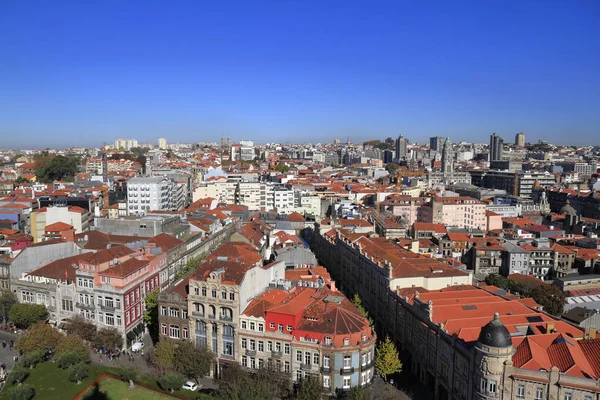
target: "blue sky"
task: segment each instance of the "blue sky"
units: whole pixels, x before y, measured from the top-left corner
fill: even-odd
[[[492,131],[512,141],[516,131],[525,131],[528,141],[546,140],[569,144],[600,144],[600,2],[596,0],[467,1],[282,1],[113,1],[91,2],[77,1],[1,2],[0,12],[0,147],[27,147],[96,145],[122,137],[154,142],[161,136],[172,142],[218,141],[222,135],[262,142],[315,142],[350,137],[353,142],[402,134],[412,140],[423,142],[433,135],[451,136],[452,140],[486,141]]]

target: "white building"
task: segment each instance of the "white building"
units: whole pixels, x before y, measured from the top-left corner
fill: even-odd
[[[158,145],[159,149],[164,150],[168,149],[167,148],[167,140],[164,138],[159,138],[158,141]]]
[[[132,149],[130,148],[138,147],[138,141],[135,139],[124,139],[120,138],[115,140],[115,146],[114,144],[115,149],[120,150],[124,150],[128,151]]]
[[[237,186],[237,182],[230,182],[224,177],[207,182],[200,182],[195,188],[192,195],[192,201],[195,201],[209,197],[215,199],[219,202],[230,204],[235,204],[235,194]]]
[[[280,188],[275,189],[273,194],[274,198],[273,204],[276,211],[281,214],[289,214],[296,211],[295,204],[294,190],[290,189]]]
[[[144,215],[151,210],[171,210],[173,206],[173,182],[165,177],[149,177],[139,178],[129,179],[127,187],[127,206],[129,215]]]
[[[247,206],[250,211],[254,211],[263,210],[268,211],[273,210],[274,206],[273,200],[274,198],[274,186],[259,182],[239,182],[235,192],[235,202],[238,204]]]

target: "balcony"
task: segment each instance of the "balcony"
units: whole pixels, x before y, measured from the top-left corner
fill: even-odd
[[[247,349],[245,352],[245,355],[250,356],[256,356],[256,350],[251,350]]]
[[[192,316],[200,318],[204,318],[205,316],[206,315],[202,312],[198,311],[192,311]]]
[[[209,314],[208,313],[207,318],[212,319],[216,319],[216,315],[214,314]]]
[[[329,366],[324,366],[320,368],[321,373],[325,373],[327,374],[331,372],[331,367]]]
[[[302,363],[301,365],[300,363],[300,369],[306,371],[312,370],[311,369],[311,364],[306,364]]]
[[[374,362],[372,360],[371,362],[364,364],[361,365],[361,371],[363,371],[369,369],[373,366]]]
[[[100,308],[104,311],[112,311],[116,310],[116,307],[113,305],[101,304]]]
[[[93,309],[95,308],[94,304],[92,304],[78,303],[80,302],[76,303],[76,307],[82,309]]]
[[[354,373],[354,367],[342,367],[342,370],[341,368],[340,372],[342,375],[346,374],[350,374]]]
[[[272,351],[271,353],[271,357],[274,358],[281,358],[282,356],[282,352],[280,351]]]
[[[220,320],[225,321],[231,321],[229,322],[233,321],[233,317],[232,316],[228,316],[222,315],[220,316]]]

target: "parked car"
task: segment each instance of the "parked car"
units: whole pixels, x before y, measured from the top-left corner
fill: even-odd
[[[132,346],[132,352],[136,352],[136,353],[140,351],[144,348],[144,343],[142,342],[135,342]]]
[[[182,389],[192,391],[194,392],[198,390],[199,389],[198,385],[194,382],[192,381],[187,381],[182,387]]]

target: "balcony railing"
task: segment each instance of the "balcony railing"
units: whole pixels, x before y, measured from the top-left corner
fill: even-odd
[[[300,369],[303,370],[311,370],[311,364],[306,364],[302,363],[301,365],[300,363]]]
[[[220,320],[227,321],[232,321],[233,319],[233,317],[231,316],[221,315],[220,318]]]
[[[207,318],[212,319],[216,319],[216,315],[214,314],[209,314],[208,313]]]
[[[350,374],[354,373],[354,367],[342,367],[340,371],[342,375],[343,374]]]
[[[78,308],[91,309],[95,308],[94,304],[76,303],[76,307]]]
[[[192,311],[192,316],[200,318],[204,318],[205,317],[205,313],[198,311]]]
[[[373,365],[374,364],[372,360],[371,362],[365,363],[367,364],[362,364],[361,367],[361,371],[363,371],[371,368]]]
[[[255,356],[256,354],[256,350],[251,350],[247,349],[245,352],[246,355],[249,356]]]
[[[100,308],[104,311],[113,311],[117,308],[114,305],[110,306],[112,305],[101,304]]]
[[[322,366],[320,370],[321,372],[322,373],[330,373],[331,371],[331,367],[329,366],[323,366],[323,368]]]
[[[271,357],[274,358],[281,358],[282,356],[282,352],[280,351],[272,351],[271,353]]]

